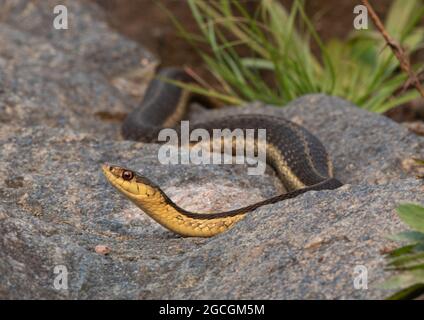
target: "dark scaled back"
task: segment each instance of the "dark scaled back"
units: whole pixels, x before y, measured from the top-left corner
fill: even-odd
[[[144,97],[140,105],[131,112],[126,118],[122,126],[122,134],[125,139],[141,141],[146,142],[150,142],[155,140],[165,120],[171,116],[175,111],[175,107],[178,103],[182,92],[181,88],[175,85],[165,81],[162,79],[169,79],[188,83],[193,81],[191,77],[180,69],[176,68],[166,68],[159,72],[151,82],[146,90]]]
[[[267,143],[275,152],[267,154],[267,162],[274,167],[282,180],[286,178],[281,166],[284,161],[284,169],[289,168],[290,172],[304,185],[314,185],[330,177],[330,163],[325,149],[321,142],[304,128],[279,117],[256,114],[232,116],[216,119],[212,119],[202,123],[190,123],[190,129],[202,128],[208,130],[211,134],[213,129],[267,129]],[[174,79],[186,83],[194,80],[179,68],[168,68],[163,70],[152,80],[140,105],[128,115],[123,124],[122,131],[124,138],[146,142],[156,142],[158,135],[164,124],[175,112],[175,108],[180,102],[183,90],[175,85],[164,81],[160,78]]]

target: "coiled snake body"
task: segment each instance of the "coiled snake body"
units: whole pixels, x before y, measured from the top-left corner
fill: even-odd
[[[146,177],[132,170],[119,166],[106,164],[102,166],[103,172],[110,183],[152,218],[163,226],[172,231],[183,236],[208,237],[216,235],[229,229],[247,214],[261,206],[292,198],[311,190],[335,189],[342,185],[337,179],[333,178],[332,165],[324,147],[316,137],[300,126],[281,118],[257,114],[253,115],[240,115],[211,120],[202,123],[190,124],[190,129],[203,128],[210,132],[214,129],[237,129],[266,128],[266,155],[267,163],[273,167],[286,188],[288,192],[242,208],[224,212],[208,214],[189,212],[179,207],[155,184]],[[159,131],[166,127],[174,127],[185,116],[188,103],[192,97],[187,91],[159,79],[154,79],[150,84],[141,105],[128,115],[122,126],[122,133],[125,138],[147,142],[157,142]],[[160,77],[186,82],[192,81],[188,75],[179,69],[167,68],[160,73]],[[259,142],[255,140],[256,147]]]

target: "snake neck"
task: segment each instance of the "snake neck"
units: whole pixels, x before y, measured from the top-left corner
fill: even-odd
[[[266,205],[293,198],[312,190],[319,190],[334,189],[341,186],[340,182],[332,177],[315,185],[296,190],[273,197],[239,209],[218,213],[195,213],[184,210],[173,202],[159,187],[147,197],[129,197],[136,205],[153,219],[164,227],[176,233],[186,237],[211,237],[228,230],[245,217],[247,213]]]
[[[166,228],[176,233],[186,237],[210,237],[223,232],[231,228],[234,224],[242,219],[247,211],[245,213],[241,211],[234,215],[211,216],[207,214],[199,214],[189,212],[181,208],[174,203],[159,189],[155,194],[149,196],[148,200],[144,199],[134,198],[131,199],[134,203],[154,220]]]

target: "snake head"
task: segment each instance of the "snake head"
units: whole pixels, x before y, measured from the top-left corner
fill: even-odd
[[[109,183],[113,186],[119,191],[132,200],[138,202],[147,199],[156,193],[159,188],[152,182],[147,178],[133,170],[123,167],[115,165],[107,164],[102,164],[102,170],[107,179]]]

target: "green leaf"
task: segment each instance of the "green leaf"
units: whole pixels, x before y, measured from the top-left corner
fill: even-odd
[[[416,244],[412,244],[414,245],[407,245],[399,248],[392,251],[387,255],[390,257],[396,257],[410,253],[412,253],[414,250],[416,246]]]
[[[275,70],[274,65],[271,61],[265,59],[255,58],[242,58],[241,61],[242,65],[246,67],[268,70]]]
[[[401,289],[415,285],[420,284],[420,285],[424,285],[424,270],[414,270],[410,271],[407,271],[400,274],[392,277],[385,281],[381,286],[382,288],[387,289]]]
[[[387,100],[387,102],[379,106],[377,105],[369,109],[372,111],[378,113],[382,113],[402,104],[409,102],[420,97],[420,93],[415,90],[409,90],[402,95],[392,99]]]
[[[416,204],[401,204],[397,209],[399,217],[401,218],[403,222],[407,224],[413,229],[422,232],[424,232],[424,207],[421,206]]]
[[[424,293],[424,284],[415,284],[397,292],[385,299],[388,300],[408,300],[413,299],[418,297]]]
[[[177,86],[179,86],[188,90],[195,93],[201,94],[222,100],[230,104],[238,105],[244,103],[244,101],[238,99],[232,96],[229,96],[210,89],[205,89],[197,85],[189,84],[184,82],[166,78],[162,77],[158,77],[158,79],[160,79],[165,82],[171,83]]]
[[[424,252],[419,252],[421,253],[416,253],[404,255],[395,258],[387,264],[391,267],[394,267],[398,269],[419,268],[420,268],[423,263],[424,265]]]
[[[413,159],[417,164],[421,165],[424,165],[424,159],[422,159],[415,158]]]
[[[405,231],[391,237],[392,239],[413,242],[409,244],[393,251],[389,255],[388,270],[397,270],[401,272],[383,283],[383,288],[394,289],[402,289],[386,299],[392,300],[405,299],[411,299],[416,297],[420,294],[424,292],[424,235],[423,231],[424,227],[424,207],[416,204],[409,203],[405,203],[398,206],[397,211],[401,219],[412,228],[416,231]]]
[[[424,233],[416,231],[405,231],[389,237],[391,239],[397,241],[410,241],[416,243],[422,241],[424,242]]]

